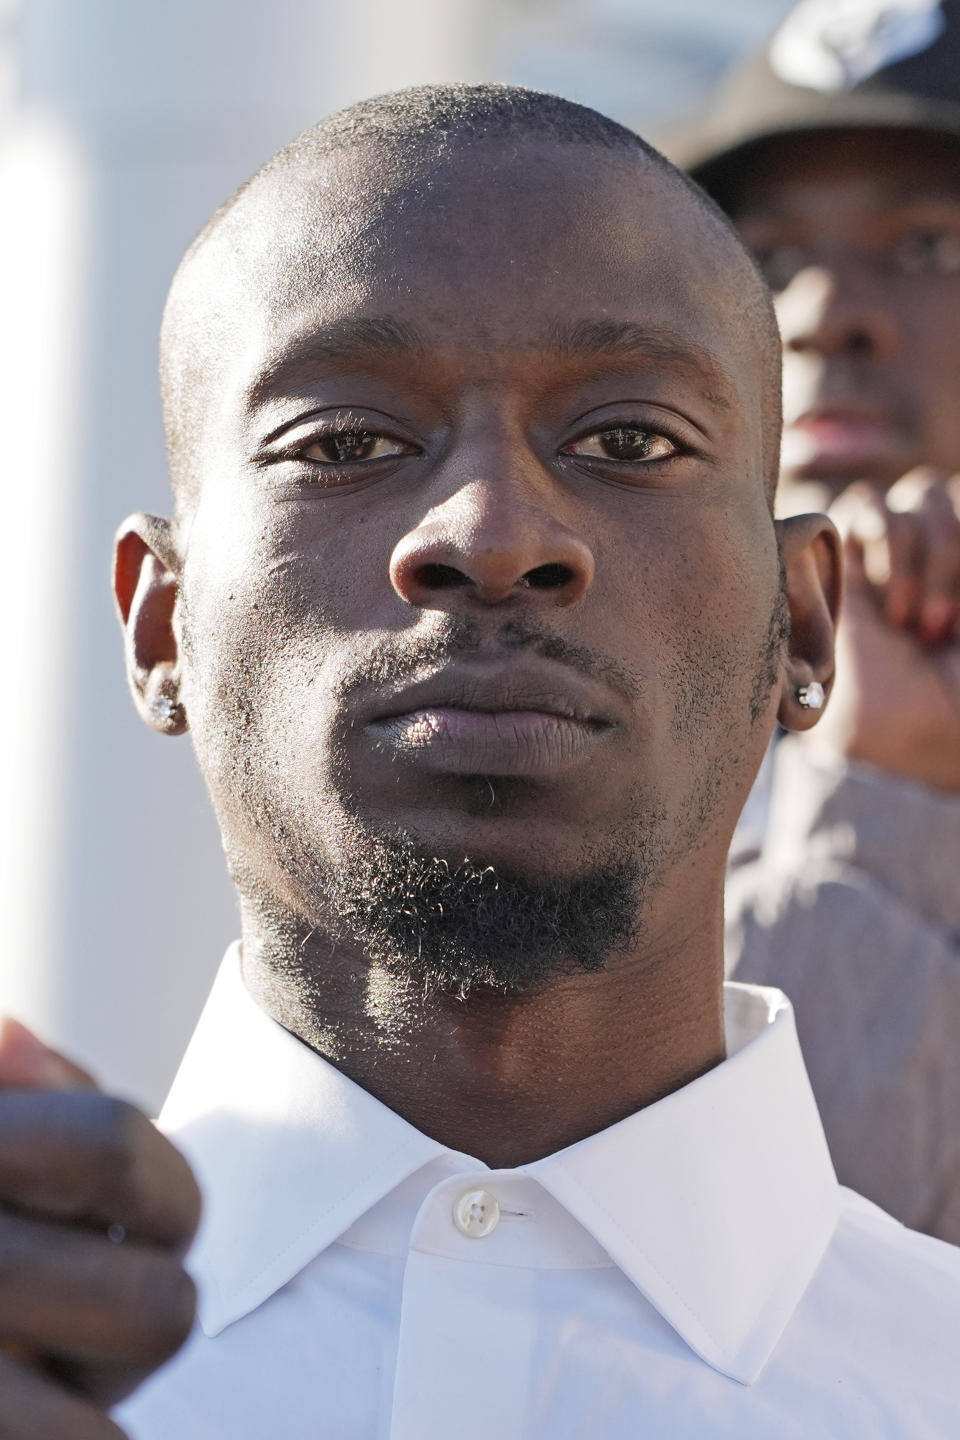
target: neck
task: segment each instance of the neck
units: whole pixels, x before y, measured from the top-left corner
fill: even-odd
[[[473,989],[465,998],[443,993],[424,994],[420,984],[331,946],[329,937],[277,928],[247,907],[243,915],[243,967],[245,983],[258,1004],[279,1023],[422,1132],[497,1169],[525,1164],[599,1131],[687,1083],[723,1060],[721,907],[719,895],[697,923],[658,926],[658,936],[629,954],[614,957],[603,971],[569,974],[533,992],[516,995]]]

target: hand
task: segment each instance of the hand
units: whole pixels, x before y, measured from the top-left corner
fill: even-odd
[[[191,1329],[195,1305],[194,1287],[180,1264],[199,1221],[199,1193],[184,1159],[134,1107],[101,1094],[88,1074],[49,1049],[15,1021],[0,1024],[0,1437],[16,1440],[121,1440],[122,1433],[106,1412],[178,1349]]]
[[[896,775],[949,791],[960,789],[960,482],[926,469],[905,476],[884,496],[866,484],[853,485],[838,498],[830,512],[845,539],[846,597],[837,636],[837,674],[827,712],[806,739],[812,749],[869,763]]]

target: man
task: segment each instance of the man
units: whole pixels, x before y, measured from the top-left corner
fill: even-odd
[[[848,598],[839,633],[839,682],[817,735],[780,744],[734,848],[728,899],[728,953],[738,978],[783,985],[796,1008],[800,1038],[840,1178],[912,1225],[960,1243],[960,732],[960,205],[960,7],[955,3],[825,5],[808,0],[792,13],[766,50],[725,83],[699,126],[677,147],[699,180],[732,217],[774,290],[783,339],[785,424],[778,512],[828,507],[846,537]]]
[[[642,141],[591,111],[527,91],[470,87],[406,92],[361,105],[299,137],[217,215],[180,267],[165,316],[162,367],[176,497],[175,522],[137,515],[119,533],[116,580],[132,687],[141,716],[165,735],[190,731],[218,815],[243,914],[243,947],[229,953],[162,1118],[202,1181],[206,1215],[193,1260],[201,1324],[182,1356],[130,1401],[119,1417],[134,1440],[333,1436],[414,1440],[795,1434],[949,1436],[960,1421],[953,1359],[960,1257],[837,1188],[782,996],[722,983],[722,896],[727,846],[774,722],[812,727],[816,687],[831,688],[839,548],[829,520],[811,514],[773,523],[770,504],[778,448],[779,344],[765,288],[723,219]],[[111,1333],[78,1338],[76,1285],[53,1347],[50,1320],[21,1332],[7,1302],[4,1334],[31,1349],[7,1366],[50,1405],[99,1393],[75,1360],[97,1358],[115,1391],[130,1380],[119,1265],[158,1236],[168,1193],[167,1252],[190,1226],[191,1200],[168,1157],[138,1149],[123,1196],[102,1177],[95,1205],[79,1201],[63,1155],[97,1151],[83,1093],[19,1096],[18,1169],[57,1177],[57,1212],[127,1229],[121,1245],[99,1236]],[[1,1232],[14,1256],[54,1189],[35,1182]],[[135,1360],[162,1352],[177,1324],[141,1326]],[[15,1294],[42,1265],[28,1252],[0,1295]],[[132,1205],[159,1164],[148,1226]],[[45,1223],[64,1254],[80,1229]],[[43,1378],[28,1366],[31,1352],[58,1357]],[[5,1432],[36,1435],[20,1411]]]

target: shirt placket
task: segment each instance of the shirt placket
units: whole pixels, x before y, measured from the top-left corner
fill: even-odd
[[[482,1172],[455,1177],[437,1186],[424,1201],[413,1227],[404,1276],[389,1440],[423,1440],[427,1436],[448,1436],[463,1440],[519,1440],[528,1432],[525,1422],[530,1381],[534,1368],[536,1271],[516,1262],[516,1227],[535,1223],[525,1211],[522,1185],[506,1175]]]

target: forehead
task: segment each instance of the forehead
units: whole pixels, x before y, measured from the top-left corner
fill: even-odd
[[[899,130],[844,130],[807,133],[775,138],[761,145],[730,180],[731,192],[725,206],[738,220],[749,215],[777,216],[795,213],[826,222],[836,218],[838,204],[845,212],[869,214],[893,210],[929,200],[960,201],[960,142],[945,136]]]
[[[411,166],[364,151],[340,153],[300,170],[266,177],[235,218],[234,271],[228,282],[231,322],[238,331],[232,351],[250,379],[281,362],[286,351],[307,345],[313,332],[340,334],[388,314],[415,336],[421,348],[438,354],[493,358],[531,349],[596,349],[597,322],[626,327],[677,353],[686,344],[692,364],[711,360],[735,385],[748,374],[753,383],[760,341],[746,342],[738,264],[746,265],[721,225],[703,212],[678,181],[632,156],[591,146],[536,143],[510,147],[491,144],[469,147]]]

